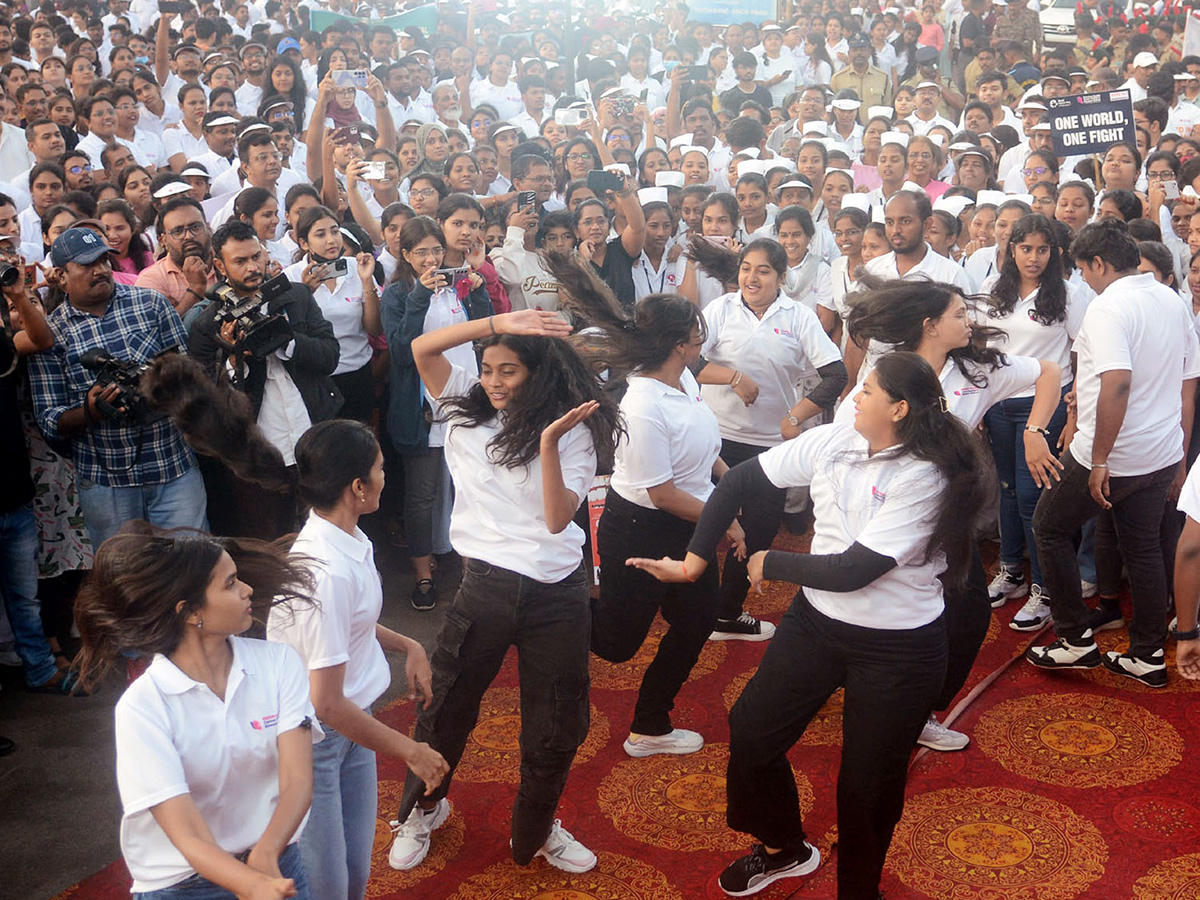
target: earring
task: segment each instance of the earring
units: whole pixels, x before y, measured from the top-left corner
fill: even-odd
[[[202,620],[197,620],[197,628],[202,630],[203,626]]]

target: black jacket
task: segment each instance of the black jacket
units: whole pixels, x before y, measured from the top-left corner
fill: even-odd
[[[292,282],[290,291],[271,302],[267,313],[283,312],[294,332],[295,346],[292,357],[282,362],[301,395],[313,423],[333,418],[341,408],[344,399],[331,377],[338,364],[340,347],[331,325],[324,317],[311,291],[305,285]],[[219,327],[217,316],[222,302],[214,296],[214,302],[199,315],[190,328],[188,352],[218,378],[225,376],[229,351],[218,341]],[[240,388],[250,396],[256,417],[262,402],[267,368],[264,360],[246,358],[245,375]]]

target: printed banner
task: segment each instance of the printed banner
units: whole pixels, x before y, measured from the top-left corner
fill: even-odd
[[[749,21],[760,22],[764,20],[775,20],[777,15],[776,0],[697,0],[689,4],[689,20],[724,25]]]
[[[1115,143],[1124,142],[1135,144],[1136,138],[1131,96],[1128,89],[1063,97],[1050,98],[1047,102],[1050,114],[1054,152],[1060,157],[1102,153]]]
[[[325,10],[313,9],[310,14],[310,23],[313,30],[319,32],[337,21],[362,21],[370,26],[383,25],[398,32],[410,27],[419,27],[427,34],[431,34],[436,27],[438,16],[436,7],[431,5],[421,7],[381,19],[358,18]]]

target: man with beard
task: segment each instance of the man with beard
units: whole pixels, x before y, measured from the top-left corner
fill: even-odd
[[[70,441],[79,484],[78,498],[93,545],[97,547],[130,519],[143,519],[161,528],[207,529],[204,485],[193,454],[169,419],[141,423],[118,415],[121,387],[96,385],[96,372],[84,367],[81,360],[88,351],[99,350],[120,361],[144,365],[163,353],[185,349],[186,335],[178,315],[165,297],[151,290],[114,283],[110,248],[95,231],[79,227],[66,230],[51,246],[49,280],[64,291],[67,299],[46,318],[55,338],[52,348],[29,358],[30,382],[38,424],[47,439]]]
[[[423,124],[433,121],[433,115],[429,108],[414,101],[412,96],[416,89],[407,65],[403,62],[396,62],[388,66],[383,78],[387,93],[387,100],[394,124],[397,129],[410,120]]]
[[[438,122],[448,129],[456,129],[467,133],[468,129],[460,121],[463,111],[459,98],[459,92],[454,84],[443,83],[436,86],[433,91],[433,105]]]
[[[245,80],[235,92],[236,101],[239,112],[242,116],[255,116],[263,98],[267,77],[266,58],[266,48],[258,42],[250,42],[241,47],[240,54]]]
[[[168,201],[161,209],[155,224],[159,242],[167,251],[164,257],[138,274],[136,286],[152,289],[166,296],[187,326],[208,304],[206,293],[217,283],[212,264],[211,233],[201,204],[190,197],[176,197]]]
[[[250,120],[250,124],[245,126],[238,142],[238,166],[213,180],[211,191],[214,197],[252,187],[263,188],[277,198],[279,209],[279,229],[275,239],[283,236],[285,219],[284,197],[292,186],[305,181],[297,173],[282,166],[282,159],[269,126],[256,120]],[[235,195],[217,212],[212,221],[218,227],[232,217],[236,199]]]
[[[925,239],[925,222],[932,214],[932,206],[926,194],[911,190],[900,189],[892,195],[885,207],[884,226],[892,252],[871,260],[864,268],[867,273],[883,279],[927,280],[954,284],[967,295],[973,291],[961,266],[933,251]]]
[[[342,397],[331,377],[340,356],[339,342],[308,287],[293,282],[285,292],[261,304],[262,315],[284,315],[293,337],[287,344],[260,357],[235,351],[242,335],[236,321],[221,322],[220,314],[230,303],[260,296],[270,257],[251,225],[233,220],[218,228],[212,236],[213,260],[220,282],[214,291],[214,302],[198,316],[189,329],[189,351],[216,379],[223,379],[232,365],[234,387],[249,396],[257,422],[267,439],[280,451],[287,466],[295,466],[295,442],[314,423],[334,417],[342,406]],[[209,492],[228,501],[212,511],[213,531],[219,534],[276,538],[296,528],[295,498],[272,493],[233,476],[224,467],[205,467]]]

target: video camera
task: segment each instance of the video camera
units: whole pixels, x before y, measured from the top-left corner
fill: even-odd
[[[235,322],[235,340],[233,346],[234,351],[248,351],[251,356],[257,359],[263,359],[276,350],[287,345],[295,335],[285,315],[281,313],[267,313],[263,309],[269,302],[290,289],[290,281],[282,274],[264,282],[260,290],[248,297],[240,297],[229,284],[222,284],[214,290],[221,305],[216,315],[218,327],[228,322]]]
[[[142,376],[150,366],[146,364],[117,359],[103,349],[95,348],[85,352],[80,358],[80,363],[85,369],[97,372],[95,384],[103,388],[114,384],[120,389],[117,396],[112,402],[98,398],[96,406],[107,419],[126,425],[137,425],[148,424],[164,417],[150,410],[146,400],[139,391]]]

